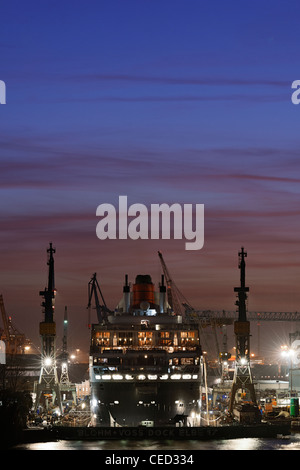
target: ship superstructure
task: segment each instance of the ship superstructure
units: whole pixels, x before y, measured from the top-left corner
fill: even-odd
[[[128,284],[128,278],[126,274],[123,290],[123,296],[115,311],[101,317],[102,321],[91,326],[90,368],[91,398],[94,426],[124,426],[195,425],[199,420],[202,373],[202,356],[198,326],[171,309],[168,303],[164,277],[163,275],[157,292],[150,275],[138,275],[132,287]]]

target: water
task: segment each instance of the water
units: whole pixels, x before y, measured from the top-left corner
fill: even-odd
[[[105,451],[104,454],[109,455],[115,451],[127,451],[126,455],[132,451],[132,456],[137,451],[147,451],[146,455],[156,454],[162,451],[167,452],[182,451],[183,453],[196,454],[202,450],[231,450],[256,450],[300,450],[300,434],[296,434],[291,434],[288,439],[276,438],[278,439],[268,438],[249,438],[220,440],[202,441],[190,440],[186,441],[164,440],[143,440],[139,441],[129,440],[125,440],[113,441],[109,440],[87,441],[86,440],[68,441],[62,440],[54,442],[22,444],[13,447],[11,450],[91,450]],[[116,455],[122,455],[122,452],[116,452]]]

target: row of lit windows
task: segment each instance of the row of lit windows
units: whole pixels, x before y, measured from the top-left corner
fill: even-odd
[[[181,380],[198,380],[199,376],[198,374],[180,374],[180,373],[157,375],[159,374],[139,374],[135,375],[129,374],[124,375],[119,373],[110,374],[112,373],[99,374],[95,373],[95,377],[96,381],[101,380],[106,382],[111,380],[116,381],[121,381],[125,380],[128,381],[137,380],[142,382],[146,380],[155,381],[159,380],[163,381],[168,380],[176,381]]]
[[[174,336],[172,335],[177,334],[182,338],[195,338],[196,334],[196,331],[182,331],[178,332],[162,331],[155,332],[151,331],[138,331],[138,337],[152,337],[154,333],[158,333],[158,337],[164,338],[168,338]],[[133,332],[123,331],[124,332],[113,333],[109,331],[100,331],[95,334],[96,339],[97,338],[110,338],[112,334],[113,335],[119,334],[117,335],[120,337],[133,337]]]
[[[94,362],[104,365],[114,366],[122,364],[123,366],[132,365],[160,365],[161,362],[164,365],[174,366],[199,365],[199,357],[176,357],[168,358],[156,357],[152,355],[148,355],[140,356],[141,355],[133,357],[101,357],[95,358]]]
[[[137,334],[137,344],[140,346],[149,345],[153,345],[154,341],[156,345],[163,346],[170,346],[179,344],[183,346],[188,345],[192,345],[198,338],[195,331],[182,331],[177,333],[166,331],[155,332],[149,331],[139,331]],[[133,344],[134,340],[133,332],[125,332],[111,333],[106,331],[96,332],[94,339],[94,344],[100,346],[120,346]]]

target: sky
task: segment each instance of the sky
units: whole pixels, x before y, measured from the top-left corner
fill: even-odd
[[[6,83],[6,105],[0,105],[0,288],[6,308],[18,329],[39,345],[39,323],[43,319],[40,292],[47,284],[47,249],[51,241],[56,249],[55,258],[57,342],[60,346],[64,308],[68,306],[70,347],[88,351],[90,333],[87,326],[88,283],[95,271],[107,304],[112,310],[120,300],[125,273],[133,283],[137,274],[150,274],[157,285],[162,272],[157,252],[161,251],[176,284],[195,308],[235,310],[233,287],[239,284],[238,252],[243,245],[248,253],[246,281],[250,288],[248,308],[252,311],[298,311],[300,301],[300,160],[299,137],[300,107],[291,103],[292,82],[300,78],[298,55],[300,5],[297,1],[173,0],[50,1],[12,0],[1,4],[0,54],[0,79]],[[96,235],[97,206],[106,202],[117,207],[119,195],[127,195],[129,204],[204,204],[204,247],[198,251],[185,251],[183,240],[99,240]],[[263,343],[276,349],[298,325],[265,323],[261,327]]]

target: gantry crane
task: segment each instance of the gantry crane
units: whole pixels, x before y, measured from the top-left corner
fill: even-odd
[[[226,329],[228,325],[232,325],[236,318],[236,311],[222,310],[202,310],[193,308],[190,303],[185,298],[176,285],[170,274],[163,257],[162,253],[159,251],[158,253],[167,284],[167,289],[168,301],[171,308],[175,313],[179,312],[191,321],[198,323],[198,324],[203,336],[204,336],[203,328],[211,327],[216,345],[216,350],[219,360],[223,366],[227,361],[230,356],[229,352],[227,350],[227,345],[223,342],[222,349],[220,352],[219,348],[216,328],[218,327],[222,328],[223,339],[227,337]],[[277,312],[251,311],[247,313],[247,319],[250,321],[300,321],[300,312]]]
[[[233,324],[236,316],[236,312],[232,310],[209,310],[211,309],[201,310],[198,308],[193,308],[189,302],[185,298],[176,285],[169,272],[161,252],[158,253],[167,284],[168,302],[175,311],[176,306],[178,310],[187,314],[192,318],[194,318],[201,323],[203,327],[212,325],[213,324],[220,326]],[[300,321],[300,312],[285,312],[247,311],[247,317],[249,321]]]

